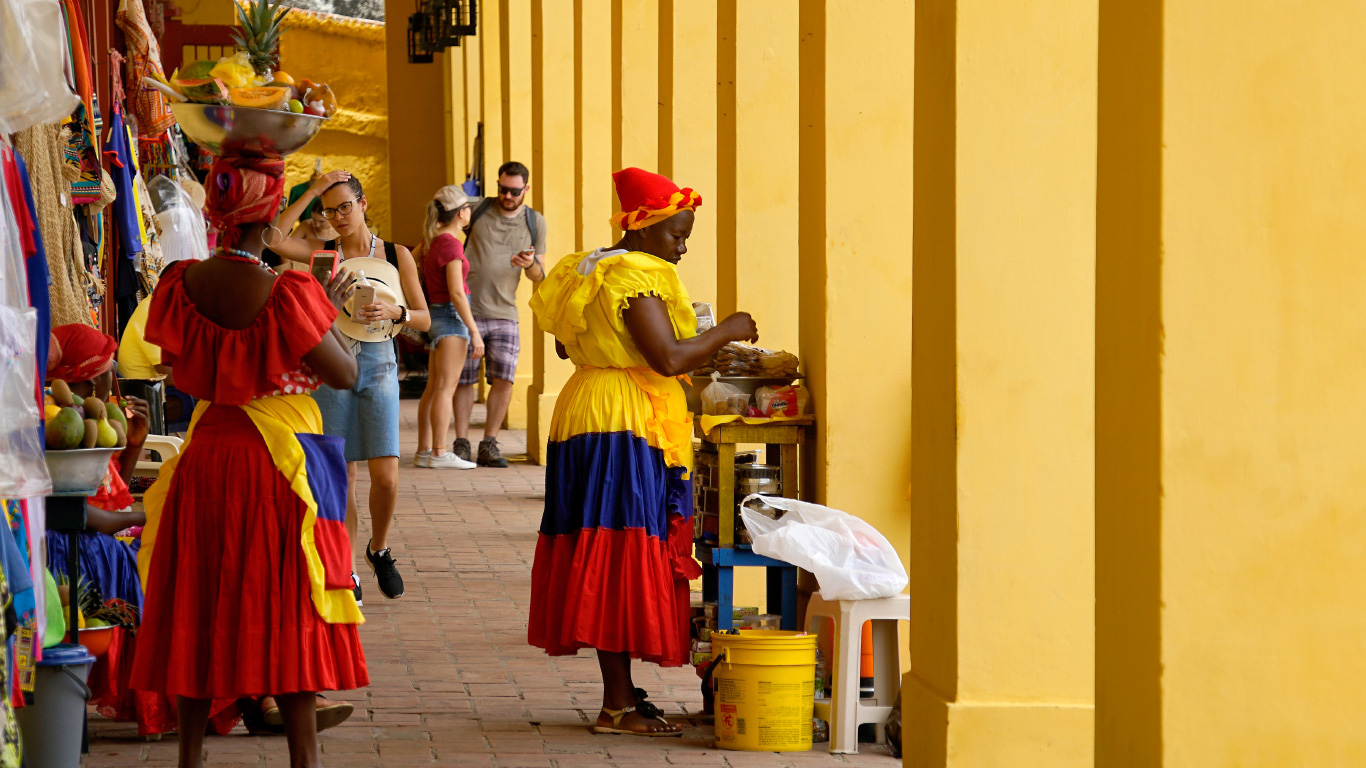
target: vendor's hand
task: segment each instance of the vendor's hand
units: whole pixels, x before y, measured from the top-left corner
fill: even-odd
[[[125,405],[123,409],[128,422],[126,437],[128,446],[141,446],[147,439],[150,427],[150,420],[148,403],[140,398],[129,396],[123,396]]]
[[[364,305],[358,313],[357,320],[368,323],[381,320],[400,321],[404,315],[402,309],[396,305],[381,301],[376,301],[375,303]]]
[[[516,267],[523,269],[529,268],[535,263],[534,252],[517,252],[511,258],[511,264]]]
[[[749,313],[745,312],[737,312],[724,319],[718,327],[733,341],[746,341],[752,343],[757,342],[759,337],[757,325]]]
[[[343,170],[334,170],[323,175],[309,187],[307,193],[310,197],[317,198],[321,196],[327,189],[336,184],[347,181],[353,176],[349,171]]]
[[[477,329],[471,331],[470,352],[470,359],[477,360],[483,357],[485,353],[485,345],[481,335]]]
[[[344,270],[338,270],[326,287],[328,298],[334,307],[340,312],[346,301],[355,278],[353,274]]]

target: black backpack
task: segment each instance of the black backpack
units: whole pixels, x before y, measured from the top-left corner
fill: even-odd
[[[469,224],[464,229],[466,236],[466,247],[468,247],[475,222],[490,209],[496,200],[492,198],[485,197],[472,213]],[[539,236],[537,218],[531,214],[535,211],[528,205],[524,205],[524,220],[531,237],[532,248],[534,248]]]

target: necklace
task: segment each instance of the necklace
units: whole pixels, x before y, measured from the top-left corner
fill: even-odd
[[[218,257],[236,261],[244,261],[252,263],[261,264],[261,259],[247,252],[241,250],[229,248],[221,248]]]

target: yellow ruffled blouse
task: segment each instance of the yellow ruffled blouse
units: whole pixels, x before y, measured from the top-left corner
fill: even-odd
[[[677,339],[696,336],[696,318],[692,303],[674,265],[648,253],[601,250],[571,254],[560,260],[537,288],[530,305],[539,324],[565,346],[571,361],[580,368],[559,396],[548,439],[558,442],[586,432],[632,431],[664,451],[667,465],[691,467],[692,426],[681,384],[650,369],[626,327],[622,313],[631,297],[651,295],[664,301]]]

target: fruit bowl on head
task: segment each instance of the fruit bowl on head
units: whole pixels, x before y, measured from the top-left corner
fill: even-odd
[[[256,155],[275,158],[283,157],[301,149],[316,135],[328,118],[274,109],[183,102],[170,104],[171,108],[186,137],[215,155]]]
[[[114,447],[61,450],[47,450],[44,455],[55,493],[93,492],[101,486],[109,470],[110,459],[123,449]]]

